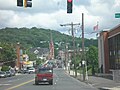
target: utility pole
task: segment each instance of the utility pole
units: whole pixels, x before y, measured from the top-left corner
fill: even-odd
[[[75,73],[75,77],[77,77],[77,73],[76,64],[76,56],[75,52],[76,54],[75,45],[75,40],[74,35],[73,26],[78,25],[80,25],[80,23],[75,24],[74,25],[72,21],[71,24],[62,24],[59,26],[71,26],[71,30],[73,39],[73,43],[74,55],[74,65]]]
[[[73,23],[71,23],[71,27],[73,40],[73,44],[74,54],[74,65],[75,73],[75,77],[77,77],[77,73],[76,64],[76,56],[75,52],[76,54],[75,45],[75,41],[73,28]]]
[[[1,46],[0,48],[0,61],[2,61],[2,52],[3,48]],[[2,65],[2,64],[1,63],[1,65]]]
[[[83,73],[83,81],[85,81],[85,63],[86,65],[85,61],[84,50],[84,13],[82,13],[82,61]]]
[[[20,68],[20,43],[18,41],[17,46],[16,48],[17,50],[16,54],[17,52],[17,60],[16,65],[19,70]]]
[[[84,14],[82,12],[82,56],[84,60]]]
[[[66,41],[65,48],[65,60],[66,70],[68,70],[68,45]]]

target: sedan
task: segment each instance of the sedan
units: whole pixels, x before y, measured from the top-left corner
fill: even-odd
[[[2,71],[0,71],[0,78],[5,78],[6,76],[6,72]]]
[[[13,76],[12,75],[12,73],[10,71],[6,71],[6,73],[7,77]]]

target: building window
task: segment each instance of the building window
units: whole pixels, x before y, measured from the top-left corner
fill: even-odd
[[[111,57],[112,53],[110,50],[110,55]]]
[[[110,69],[120,69],[120,34],[117,35],[108,39],[109,49],[109,53],[110,51],[109,55],[109,59]]]

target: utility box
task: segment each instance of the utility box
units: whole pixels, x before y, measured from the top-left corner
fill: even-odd
[[[120,82],[120,70],[112,70],[113,76],[113,80],[116,82]]]

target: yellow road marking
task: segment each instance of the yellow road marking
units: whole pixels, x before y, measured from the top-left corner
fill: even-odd
[[[5,90],[12,90],[13,89],[21,86],[31,82],[35,80],[33,79],[28,81],[17,85],[9,88]]]

